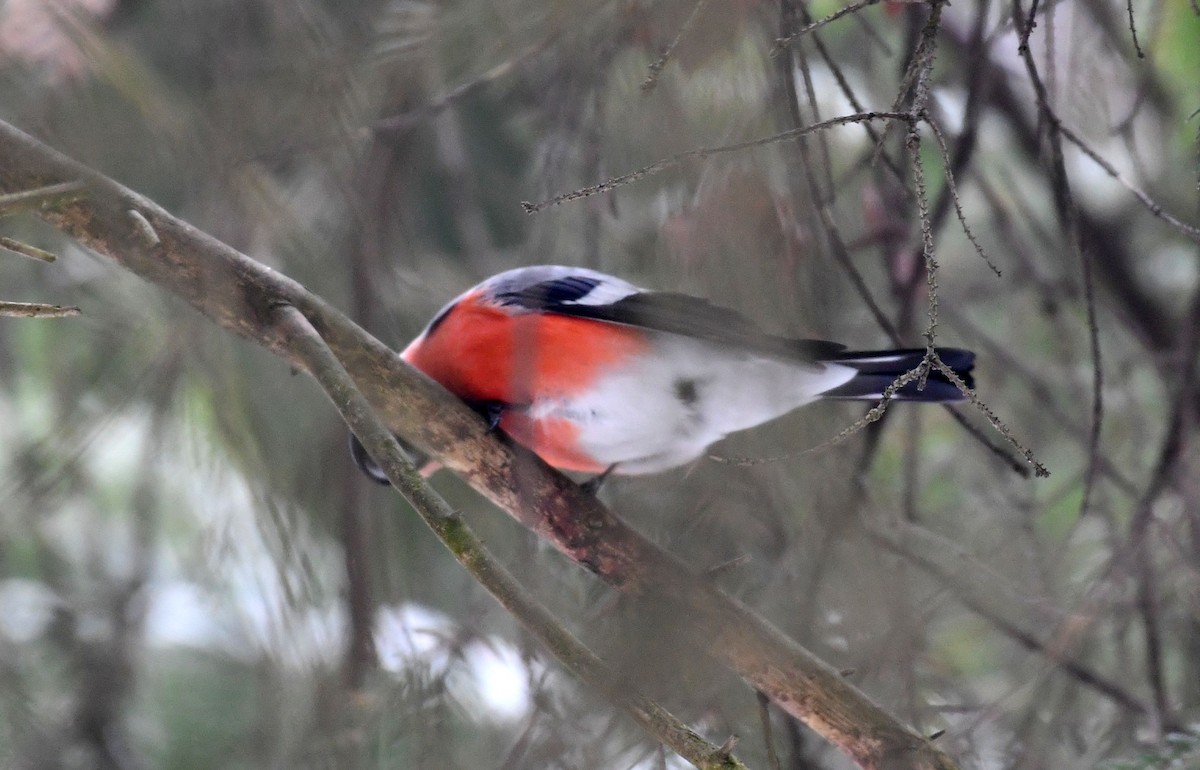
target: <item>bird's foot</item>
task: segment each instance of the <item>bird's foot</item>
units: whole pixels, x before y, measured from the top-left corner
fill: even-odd
[[[618,466],[618,463],[613,463],[606,468],[603,472],[579,485],[582,490],[589,495],[596,496],[605,482]]]
[[[505,412],[512,406],[504,402],[493,400],[481,401],[468,402],[469,406],[487,422],[489,432],[496,431],[499,427]]]

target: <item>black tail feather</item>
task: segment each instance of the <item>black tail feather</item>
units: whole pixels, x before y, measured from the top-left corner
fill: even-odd
[[[885,351],[846,351],[827,361],[852,367],[860,372],[846,383],[822,394],[825,399],[878,400],[886,389],[900,376],[920,365],[927,350],[914,348]],[[907,383],[893,394],[893,399],[920,402],[951,402],[965,400],[966,396],[939,370],[930,368],[923,390],[917,380]],[[969,389],[974,387],[972,372],[974,364],[974,352],[957,348],[935,348],[936,354]]]

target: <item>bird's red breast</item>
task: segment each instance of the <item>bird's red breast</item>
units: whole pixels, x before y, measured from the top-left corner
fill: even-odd
[[[404,359],[465,401],[497,401],[515,407],[504,412],[499,426],[518,442],[532,449],[551,465],[570,470],[597,472],[605,469],[579,448],[579,424],[568,419],[532,417],[524,406],[569,399],[591,387],[602,374],[651,348],[645,334],[635,328],[570,316],[536,312],[514,314],[505,309],[481,301],[475,293],[462,298],[427,335],[414,341],[403,353]]]

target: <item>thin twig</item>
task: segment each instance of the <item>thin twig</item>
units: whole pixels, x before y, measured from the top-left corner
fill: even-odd
[[[819,132],[815,138],[820,151],[819,162],[820,177],[824,190],[817,202],[822,205],[832,204],[835,185],[833,178],[833,163],[827,135]],[[804,87],[804,91],[812,121],[820,121],[822,117],[811,70],[804,45],[795,47],[793,59],[798,65]],[[794,126],[803,125],[804,121],[800,119],[798,95],[794,102],[789,102],[796,108],[793,114]],[[795,94],[794,71],[796,67],[788,66],[789,93]],[[808,139],[801,139],[796,141],[803,153],[807,148]],[[806,158],[805,166],[806,170],[813,162],[810,158]]]
[[[476,78],[458,85],[441,97],[432,102],[402,114],[379,119],[370,125],[369,131],[384,133],[402,133],[430,120],[478,89],[507,75],[520,65],[548,48],[551,41],[545,41],[538,44],[528,46],[515,56],[492,67]]]
[[[782,770],[779,757],[774,745],[769,707],[770,703],[770,698],[760,691],[756,691],[760,724],[767,755],[767,765],[770,770]]]
[[[841,93],[848,101],[855,112],[863,113],[867,110],[850,84],[841,64],[831,53],[820,35],[814,32],[811,36],[811,40],[829,71],[833,76]],[[789,17],[797,14],[810,25],[813,21],[807,4],[791,0],[780,4],[783,17],[782,37],[790,36],[793,25]],[[892,158],[884,152],[882,158],[884,165],[897,181],[902,184],[905,180],[903,174]],[[789,103],[793,102],[796,91],[791,61],[783,60],[783,67],[789,83]],[[879,146],[884,139],[870,123],[864,123],[863,127],[873,146]],[[802,125],[797,114],[795,116],[797,126]],[[857,14],[853,17],[861,21],[863,15]],[[909,191],[902,186],[906,196]]]
[[[695,149],[661,159],[639,169],[607,180],[603,182],[562,194],[538,203],[522,201],[522,208],[529,214],[536,213],[546,208],[581,199],[605,192],[681,164],[686,161],[731,153],[797,138],[816,132],[844,125],[880,120],[895,120],[908,121],[908,114],[894,112],[865,112],[838,117],[800,128],[793,129],[769,136],[728,145]]]
[[[883,0],[861,0],[861,1],[841,9],[819,20],[810,23],[804,27],[792,33],[777,39],[770,53],[772,57],[780,55],[788,47],[799,38],[821,27],[876,4]],[[922,5],[926,4],[927,0],[892,0],[900,4],[915,4]]]
[[[799,166],[808,189],[809,196],[815,204],[818,221],[825,235],[825,240],[836,261],[846,274],[878,324],[895,344],[900,344],[899,336],[891,322],[872,294],[861,272],[853,261],[831,210],[832,183],[827,181],[827,187],[823,191],[814,171],[807,142],[802,137],[795,143],[802,159]],[[794,66],[790,57],[795,53],[789,51],[789,58],[781,61],[789,111],[795,127],[803,126]],[[815,98],[811,89],[805,87],[811,106],[815,107]],[[783,3],[783,13],[796,10],[792,3]],[[857,101],[847,84],[846,93],[853,102]],[[807,74],[806,62],[801,62],[806,66],[801,70]],[[870,123],[863,125],[870,131]]]
[[[986,333],[968,315],[951,308],[942,312],[949,316],[951,325],[961,327],[967,338],[984,347],[989,357],[996,359],[999,368],[1008,372],[1028,388],[1029,393],[1049,417],[1057,421],[1067,429],[1066,434],[1079,439],[1086,447],[1088,442],[1086,427],[1058,403],[1059,400],[1036,366],[1028,364],[1019,356],[1012,354],[998,341]],[[1125,473],[1102,455],[1100,470],[1114,487],[1133,499],[1139,495],[1138,488]],[[1025,466],[1020,466],[1023,471],[1029,471]]]
[[[927,107],[930,97],[929,80],[936,54],[937,36],[945,0],[930,0],[930,16],[922,29],[920,39],[896,100],[897,109],[911,83],[913,95],[905,145],[909,153],[918,217],[921,225],[922,253],[926,274],[928,297],[928,323],[925,334],[928,359],[934,357],[934,347],[938,317],[938,289],[937,276],[938,264],[934,250],[934,237],[923,165],[920,153],[920,135],[917,123],[922,119],[928,121]],[[920,387],[924,387],[929,370],[927,365],[921,373]]]
[[[1133,714],[1147,714],[1147,705],[1116,682],[1077,659],[1054,633],[1046,636],[1029,627],[1029,621],[1018,619],[1032,610],[1036,613],[1038,623],[1078,624],[1078,613],[1069,613],[1040,601],[1031,600],[1027,593],[1017,589],[1004,577],[951,541],[917,524],[906,522],[898,517],[864,516],[868,534],[883,547],[903,557],[936,579],[938,583],[951,591],[962,604],[1027,649],[1043,656],[1070,677],[1102,694]],[[889,521],[891,531],[872,522]]]
[[[831,53],[820,35],[814,33],[811,38],[813,43],[829,71],[834,77],[840,90],[855,111],[861,113],[866,111],[863,104],[851,86],[841,64]],[[895,160],[885,151],[881,150],[875,157],[875,160],[882,160],[884,166],[897,182],[903,183],[904,177]],[[873,146],[880,146],[884,139],[870,123],[864,123],[863,127]],[[809,18],[807,4],[801,4],[798,9],[805,18]],[[900,188],[906,195],[910,195],[909,189],[901,184]]]
[[[928,196],[920,153],[920,139],[916,123],[910,125],[905,145],[910,154],[914,188],[916,193],[918,215],[921,226],[922,252],[926,277],[928,296],[927,316],[928,322],[924,335],[928,352],[933,352],[938,322],[938,292],[937,271],[939,266],[934,251],[934,239],[929,214]]]
[[[988,451],[1011,470],[1021,476],[1027,478],[1030,474],[1030,469],[1010,453],[1002,446],[989,439],[984,433],[982,429],[970,423],[965,416],[960,413],[950,404],[943,404],[944,409],[957,424]]]
[[[1157,594],[1157,580],[1151,554],[1149,538],[1142,541],[1136,551],[1137,565],[1137,590],[1135,603],[1137,612],[1142,621],[1146,672],[1150,685],[1154,707],[1154,731],[1160,740],[1165,731],[1164,726],[1173,722],[1164,671],[1161,621],[1159,617],[1160,604]]]
[[[977,149],[980,120],[985,98],[990,92],[994,78],[989,58],[986,54],[985,32],[989,13],[990,0],[979,0],[966,45],[974,54],[966,58],[970,62],[965,84],[966,102],[961,129],[955,138],[953,152],[946,162],[957,186],[959,179],[965,176]],[[939,232],[952,202],[949,185],[941,191],[932,208],[932,220],[935,232]],[[931,124],[931,128],[940,128],[940,121]],[[932,113],[937,106],[936,102],[930,105]]]
[[[895,328],[874,297],[861,272],[852,259],[830,208],[829,196],[821,188],[815,174],[806,143],[801,140],[796,143],[801,156],[800,168],[811,198],[815,204],[819,222],[826,237],[826,241],[838,265],[842,268],[878,324],[895,344],[900,345],[900,338]],[[782,68],[791,116],[798,129],[802,120],[799,106],[794,67],[789,59]],[[871,125],[866,122],[865,127],[869,130]]]
[[[940,27],[942,9],[947,4],[947,0],[928,0],[930,14],[922,28],[920,38],[910,58],[891,109],[898,111],[904,103],[908,93],[913,89],[913,96],[910,107],[910,119],[914,119],[925,110],[929,95],[928,78],[936,53],[938,31]]]
[[[948,192],[961,227],[978,255],[997,277],[1003,277],[1002,271],[987,255],[967,222],[956,185],[950,156],[945,137],[938,124],[931,116],[927,114],[924,121],[930,128],[937,142],[943,161],[943,174],[947,184]]]
[[[744,768],[728,751],[709,743],[657,704],[634,690],[555,619],[546,607],[535,600],[507,569],[495,559],[447,502],[429,487],[406,458],[397,441],[356,386],[348,372],[306,317],[292,305],[280,305],[274,309],[275,320],[284,336],[388,478],[467,571],[574,675],[603,693],[646,730],[696,766],[708,770]]]
[[[19,241],[9,237],[4,237],[0,236],[0,247],[8,251],[40,261],[50,263],[57,261],[57,255],[50,252]]]
[[[919,365],[901,375],[884,390],[879,401],[860,418],[830,438],[815,445],[802,450],[765,457],[734,457],[710,454],[707,458],[724,464],[746,467],[777,462],[823,451],[842,443],[852,436],[883,417],[896,392],[906,385],[917,380],[928,371],[929,365],[925,360]]]
[[[963,394],[968,401],[979,410],[998,433],[1023,456],[1038,478],[1050,477],[1050,473],[1022,443],[1013,435],[1011,431],[959,376],[937,356],[936,350],[928,353],[920,365],[900,376],[884,390],[879,401],[860,418],[830,438],[803,450],[763,457],[728,456],[712,454],[707,455],[708,459],[725,464],[745,467],[782,461],[823,451],[839,444],[883,417],[891,400],[900,388],[927,375],[931,368],[935,368],[949,379]]]
[[[1137,57],[1140,59],[1145,59],[1145,54],[1141,47],[1139,42],[1134,19],[1132,0],[1127,0],[1126,6],[1130,33]]]
[[[1043,50],[1047,98],[1047,104],[1052,105],[1057,103],[1059,91],[1057,84],[1058,79],[1057,52],[1056,8],[1057,2],[1050,0],[1046,5],[1044,13],[1045,23],[1045,45]]]
[[[882,310],[850,256],[827,204],[826,196],[819,188],[806,153],[806,144],[802,141],[797,144],[805,158],[801,166],[812,198],[816,201],[821,223],[834,256],[867,306],[877,323],[896,346],[904,344],[898,330]],[[1028,476],[1028,468],[1001,447],[990,441],[958,412],[948,407],[947,411],[955,421],[990,452],[998,457],[1017,473]],[[855,94],[841,75],[837,62],[830,57],[819,36],[814,34],[813,39],[827,64],[835,74],[844,94],[859,113],[863,112]],[[794,122],[799,125],[801,121],[796,95],[797,91],[792,63],[788,60],[784,65],[785,84]],[[889,156],[884,153],[883,158],[887,167],[899,181],[903,176]],[[863,125],[878,149],[882,149],[882,141],[869,123]],[[790,453],[781,457],[769,458],[765,461],[787,459],[797,455]],[[807,8],[801,5],[797,10],[808,18]],[[981,13],[977,25],[981,29],[985,14]],[[719,456],[710,455],[714,460],[726,461]],[[952,173],[949,161],[947,161],[947,173]],[[965,221],[960,210],[960,219],[966,229]],[[783,7],[785,14],[789,6],[785,3]],[[906,194],[912,195],[905,187]]]
[[[1036,24],[1035,20],[1038,10],[1038,0],[1033,0],[1024,25],[1021,24],[1019,12],[1019,2],[1014,3],[1013,23],[1020,34],[1019,51],[1028,51],[1029,39]]]
[[[22,211],[37,209],[47,205],[55,205],[79,199],[82,195],[84,184],[79,181],[69,181],[16,192],[0,195],[0,216],[5,216]]]
[[[658,83],[660,74],[667,64],[674,51],[693,24],[708,0],[695,0],[692,8],[688,15],[672,40],[663,50],[660,56],[649,66],[649,73],[640,87],[643,93],[647,94],[655,89]]]
[[[63,306],[47,304],[0,301],[0,317],[41,318],[59,318],[77,316],[81,314],[80,308],[71,306]]]
[[[1041,478],[1046,478],[1050,476],[1050,472],[1036,458],[1032,451],[1026,448],[1012,433],[1006,424],[978,397],[973,389],[968,388],[958,375],[948,366],[941,362],[940,358],[934,357],[931,364],[935,367],[963,392],[967,399],[988,421],[1025,459],[1034,470],[1034,476]]]
[[[1061,140],[1061,125],[1051,108],[1045,87],[1040,77],[1028,45],[1029,36],[1032,30],[1032,17],[1038,3],[1034,0],[1028,26],[1020,30],[1022,42],[1017,51],[1024,62],[1038,101],[1039,114],[1049,125],[1048,135],[1051,152],[1051,162],[1054,175],[1054,196],[1059,215],[1065,224],[1080,264],[1093,368],[1091,423],[1087,468],[1085,475],[1080,511],[1086,513],[1089,509],[1098,466],[1099,447],[1103,424],[1103,369],[1097,317],[1095,284],[1092,262],[1084,246],[1076,213],[1076,209],[1066,169]],[[1014,0],[1012,15],[1015,24],[1021,23],[1020,0]]]
[[[1077,147],[1111,177],[1127,189],[1151,214],[1167,223],[1194,242],[1200,243],[1200,228],[1183,222],[1168,212],[1151,197],[1128,180],[1110,163],[1094,150],[1077,134],[1061,122],[1056,114],[1050,114],[1049,118],[1056,129],[1069,141]]]
[[[929,16],[921,28],[919,38],[911,54],[893,103],[893,109],[900,109],[907,99],[909,116],[904,145],[909,157],[909,166],[921,235],[921,256],[926,284],[928,322],[925,334],[927,350],[932,351],[936,324],[938,295],[937,290],[937,266],[933,249],[935,227],[931,215],[920,152],[919,122],[924,118],[929,102],[929,80],[936,52],[937,34],[944,2],[932,0]],[[897,325],[902,333],[907,333],[918,283],[922,275],[921,270],[913,270],[911,278],[904,287],[901,313]],[[883,151],[883,145],[875,147],[876,157]],[[925,387],[923,374],[920,387]]]

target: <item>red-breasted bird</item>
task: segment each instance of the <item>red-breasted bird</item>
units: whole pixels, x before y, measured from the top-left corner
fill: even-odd
[[[681,293],[646,290],[615,277],[584,268],[537,265],[503,272],[472,288],[444,307],[400,355],[485,416],[493,424],[561,470],[647,475],[690,462],[726,435],[759,425],[818,399],[879,400],[890,383],[922,362],[925,349],[850,351],[840,343],[773,336],[739,313]],[[894,393],[896,401],[951,402],[965,398],[958,388],[934,369],[921,389],[915,380]],[[960,348],[937,348],[938,356],[971,388],[974,353]],[[352,440],[353,457],[369,476],[386,484],[385,476],[356,440]]]

